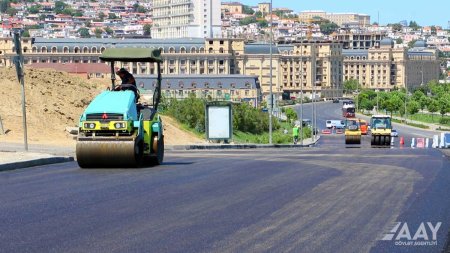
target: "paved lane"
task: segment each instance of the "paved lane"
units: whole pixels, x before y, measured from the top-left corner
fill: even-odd
[[[82,170],[73,163],[40,167],[0,173],[0,239],[2,252],[238,252],[370,252],[387,252],[402,252],[407,249],[411,252],[437,252],[443,247],[446,229],[450,227],[450,200],[446,193],[450,193],[450,161],[435,150],[387,149],[337,149],[330,147],[283,150],[278,149],[207,152],[170,152],[164,166],[131,170],[116,169]],[[392,247],[392,243],[381,244],[378,240],[395,221],[406,221],[411,224],[426,221],[442,221],[442,227],[438,234],[438,245],[426,248],[412,248]]]
[[[333,103],[330,101],[325,102],[320,102],[316,103],[317,109],[317,123],[319,129],[326,129],[326,120],[335,119],[343,119],[341,111],[342,103]],[[424,138],[432,138],[434,134],[438,134],[432,131],[420,129],[395,123],[393,123],[393,127],[399,132],[399,136],[403,136],[405,139],[405,147],[410,147],[412,138],[422,137]],[[303,104],[304,118],[312,119],[312,103]],[[370,137],[363,137],[363,146],[365,142],[370,146]],[[295,108],[299,116],[301,111],[299,104]],[[334,140],[342,140],[342,144],[345,142],[344,137],[334,138]],[[395,137],[395,145],[399,147],[399,139]],[[338,145],[338,142],[336,141],[332,143]],[[430,139],[430,147],[433,139]],[[324,144],[322,140],[318,144]]]

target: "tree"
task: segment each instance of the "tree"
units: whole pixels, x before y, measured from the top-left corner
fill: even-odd
[[[409,26],[411,28],[414,30],[419,30],[417,29],[421,28],[417,23],[416,21],[410,21]]]
[[[148,11],[145,7],[141,6],[138,6],[137,10],[135,11],[138,13],[147,13]]]
[[[29,30],[25,30],[22,34],[22,37],[26,37],[29,38],[30,37]]]
[[[0,12],[3,13],[7,13],[5,12],[9,9],[7,8],[10,8],[10,1],[8,0],[2,0],[0,3]]]
[[[408,109],[407,107],[407,109],[409,114],[412,115],[413,115],[419,112],[420,105],[419,104],[419,103],[413,100],[411,101],[407,104]]]
[[[428,104],[427,109],[432,115],[432,120],[433,118],[434,113],[438,111],[439,109],[439,102],[436,100],[430,100],[432,101]]]
[[[255,12],[256,19],[257,18],[262,18],[263,15],[261,11],[259,11]]]
[[[332,22],[328,21],[324,22],[323,21],[320,25],[320,29],[323,34],[328,35],[329,35],[337,30],[339,27],[338,25]]]
[[[260,28],[264,28],[268,27],[268,22],[265,20],[262,20],[258,21],[258,24]]]
[[[149,36],[151,34],[151,30],[152,26],[149,24],[145,24],[143,27],[144,35]]]
[[[396,44],[403,44],[403,39],[402,38],[398,38],[396,41]]]
[[[61,14],[63,11],[67,6],[68,5],[61,1],[57,1],[53,4],[55,5],[54,10],[56,14]]]
[[[103,30],[99,28],[96,28],[94,32],[96,37],[97,38],[101,38],[102,36]]]
[[[91,37],[89,31],[89,29],[85,28],[80,28],[78,31],[79,34],[81,38],[89,38]]]
[[[344,85],[344,93],[346,93],[348,94],[353,92],[357,90],[359,86],[359,82],[358,81],[354,79],[350,79],[350,80],[345,81],[343,87]]]
[[[247,5],[243,5],[243,12],[244,14],[253,15],[255,12],[251,7]]]
[[[390,113],[392,117],[393,112],[394,112],[398,111],[403,117],[404,112],[403,105],[403,101],[400,97],[398,93],[397,93],[392,92],[387,94],[388,99],[383,100],[382,105],[383,108],[390,112]]]
[[[442,96],[441,96],[438,101],[439,105],[438,108],[441,115],[441,118],[443,118],[446,113],[450,112],[450,94],[446,94]]]
[[[372,26],[373,25],[374,26],[378,26],[380,24],[377,22],[373,22]]]
[[[78,10],[74,12],[73,15],[75,17],[82,17],[83,16],[83,12],[82,12],[79,10]]]
[[[15,16],[16,15],[18,11],[14,8],[11,8],[11,7],[7,9],[6,13],[10,16]]]
[[[241,20],[240,21],[239,23],[241,26],[250,24],[252,23],[256,23],[257,21],[255,17],[253,16],[249,16],[251,17],[246,17]]]
[[[288,122],[292,123],[294,121],[298,119],[298,117],[297,113],[294,109],[290,108],[288,108],[285,110],[285,114],[288,120]]]
[[[28,8],[28,12],[31,14],[35,14],[39,13],[40,9],[42,8],[41,5],[34,5]]]
[[[107,15],[102,12],[101,11],[98,15],[98,19],[99,18],[101,22],[103,22],[105,17],[107,17],[105,16]]]
[[[401,24],[397,23],[389,25],[391,26],[393,31],[396,32],[398,32],[402,30],[403,26]]]
[[[435,26],[431,26],[431,35],[436,35],[437,34],[437,30]]]
[[[114,31],[109,27],[105,27],[107,28],[104,28],[104,31],[109,35],[113,35]]]
[[[117,19],[117,17],[115,13],[109,13],[108,15],[108,19]]]

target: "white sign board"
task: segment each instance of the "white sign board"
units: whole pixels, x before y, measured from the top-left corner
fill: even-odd
[[[230,106],[218,106],[212,105],[207,107],[208,123],[207,125],[208,139],[232,139],[231,132],[232,134],[231,127],[231,110]]]

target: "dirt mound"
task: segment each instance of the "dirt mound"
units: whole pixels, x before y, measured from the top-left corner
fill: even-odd
[[[27,113],[28,139],[29,143],[36,144],[41,144],[73,146],[75,143],[65,130],[67,126],[77,126],[79,118],[83,111],[93,98],[109,85],[109,80],[105,79],[92,79],[88,80],[84,78],[63,72],[47,69],[35,69],[27,68],[25,71],[25,86]],[[0,135],[0,142],[23,142],[21,95],[21,87],[18,81],[14,68],[0,68],[0,74],[2,78],[0,81],[0,115],[6,135]],[[197,143],[202,141],[192,134],[179,129],[175,122],[167,118],[165,127],[166,142],[167,145]],[[168,136],[179,136],[180,138],[171,138]]]

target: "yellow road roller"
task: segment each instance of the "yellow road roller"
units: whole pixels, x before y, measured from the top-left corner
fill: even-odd
[[[392,123],[391,116],[387,115],[373,115],[371,118],[371,124],[370,122],[371,128],[371,145],[374,146],[390,146],[391,141]]]
[[[345,133],[344,131],[345,137],[345,144],[361,144],[361,134],[360,123],[359,119],[353,118],[347,118],[345,121]]]

